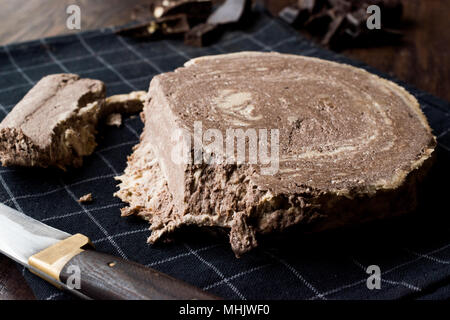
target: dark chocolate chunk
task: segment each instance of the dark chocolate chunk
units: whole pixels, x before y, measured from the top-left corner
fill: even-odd
[[[298,23],[299,18],[300,14],[300,9],[295,7],[289,6],[286,7],[280,11],[279,16],[280,18],[289,24],[293,25],[297,25]]]
[[[179,35],[184,33],[190,30],[190,27],[187,18],[186,14],[179,14],[175,15],[161,18],[148,22],[118,30],[115,32],[120,35],[125,36],[136,38],[159,39],[164,36]]]
[[[218,24],[222,25],[239,23],[243,21],[251,11],[252,4],[251,0],[227,0],[211,14],[207,21],[210,24]]]
[[[84,156],[91,155],[96,146],[95,136],[98,124],[111,113],[129,113],[141,111],[147,92],[132,92],[128,94],[112,96],[105,99],[105,87],[102,81],[90,79],[81,79],[77,74],[54,74],[42,78],[24,97],[0,123],[0,160],[4,166],[47,167],[57,167],[64,170],[69,166],[78,167],[82,165]]]
[[[312,13],[317,12],[319,9],[323,7],[325,1],[323,0],[298,0],[297,3],[298,8],[303,11],[308,11],[306,12]]]
[[[332,9],[323,9],[323,10],[315,14],[311,15],[309,19],[306,21],[304,25],[307,30],[312,34],[319,35],[324,35],[327,31],[331,23],[336,17],[335,11]]]
[[[153,11],[153,3],[148,3],[144,4],[140,4],[134,7],[131,14],[131,19],[137,21],[147,21],[154,18]]]
[[[96,145],[95,139],[96,127],[104,104],[105,88],[104,83],[98,80],[82,79],[76,74],[55,74],[44,77],[38,82],[0,123],[0,159],[4,167],[14,165],[32,167],[57,167],[64,169],[69,166],[80,167],[83,161],[83,157],[92,153]]]
[[[155,6],[153,12],[154,16],[157,18],[169,16],[177,14],[185,14],[189,18],[201,18],[206,19],[211,12],[212,8],[212,0],[190,0],[168,1],[166,0]]]
[[[323,46],[324,45],[328,45],[335,38],[339,36],[338,30],[340,29],[343,23],[344,19],[344,15],[340,15],[333,19],[329,26],[329,28],[327,32],[322,41]]]
[[[369,45],[388,43],[398,40],[402,33],[387,28],[396,26],[401,19],[402,11],[402,5],[401,0],[299,0],[296,5],[284,8],[279,14],[280,18],[295,27],[304,27],[312,34],[321,38],[321,43],[329,46],[335,49],[351,46]],[[381,13],[381,20],[382,26],[381,30],[369,30],[366,25],[368,19],[370,15],[367,10],[370,5],[376,5],[380,7]]]
[[[211,24],[207,23],[203,23],[198,25],[185,34],[184,42],[188,45],[199,47],[205,46],[211,44],[218,37],[221,32],[221,29],[219,25]]]

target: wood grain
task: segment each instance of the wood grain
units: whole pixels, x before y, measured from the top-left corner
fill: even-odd
[[[70,267],[76,266],[80,271],[80,287],[76,290],[91,299],[100,300],[201,300],[217,300],[218,298],[193,286],[152,269],[139,264],[106,254],[90,250],[86,250],[77,255],[68,262],[61,272],[60,277],[61,281],[66,283],[69,278],[75,274]]]
[[[450,12],[450,0],[403,0],[405,21],[404,34],[404,40],[396,46],[388,46],[373,48],[361,48],[347,49],[342,53],[391,74],[404,81],[413,84],[423,90],[450,101],[450,20],[448,16]],[[67,16],[65,11],[68,4],[80,4],[82,17],[82,30],[86,30],[127,23],[132,13],[134,5],[147,4],[149,0],[0,0],[0,44],[30,40],[46,36],[51,36],[74,32],[67,29],[65,24]],[[14,263],[10,262],[7,258],[0,256],[0,299],[32,299],[32,294]],[[267,4],[274,13],[295,0],[260,0]]]
[[[376,47],[368,49],[361,48],[349,49],[341,52],[348,56],[362,61],[376,68],[392,75],[423,90],[427,91],[450,102],[450,21],[449,17],[450,11],[450,0],[404,0],[404,19],[405,25],[403,29],[404,34],[403,41],[396,46]]]

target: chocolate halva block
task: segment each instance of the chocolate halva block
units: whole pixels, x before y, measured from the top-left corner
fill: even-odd
[[[397,216],[414,210],[417,204],[418,188],[431,163],[436,141],[416,99],[402,87],[359,68],[315,58],[275,53],[242,52],[230,54],[195,58],[173,72],[164,73],[152,78],[142,117],[145,124],[140,143],[134,147],[124,174],[116,179],[121,181],[116,195],[129,205],[121,210],[123,215],[137,214],[151,222],[150,243],[163,238],[184,225],[221,228],[228,231],[231,247],[237,256],[257,246],[258,235],[281,231],[295,225],[312,232],[359,224],[381,218]],[[237,135],[228,140],[228,134],[241,129],[247,144],[244,158],[233,162],[240,150],[228,150],[226,142],[237,141]],[[181,158],[176,157],[178,150],[184,150]],[[182,133],[178,139],[176,133]]]
[[[105,99],[105,86],[102,81],[90,79],[83,79],[75,74],[54,74],[42,78],[25,96],[0,123],[0,159],[4,167],[13,165],[31,167],[58,167],[62,169],[69,167],[78,167],[82,165],[83,157],[91,154],[96,146],[95,136],[98,123],[112,113],[131,113],[140,111],[146,96],[146,92],[132,92],[128,94],[111,96]]]
[[[96,146],[95,139],[95,129],[98,121],[98,117],[105,97],[105,87],[102,81],[89,79],[82,79],[76,74],[56,74],[42,78],[11,111],[0,124],[0,158],[4,166],[15,165],[23,166],[56,167],[64,168],[71,166],[77,167],[81,165],[83,156],[91,154]]]

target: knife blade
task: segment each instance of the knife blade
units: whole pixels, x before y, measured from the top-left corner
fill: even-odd
[[[54,244],[71,236],[71,235],[40,222],[18,211],[0,203],[0,252],[19,263],[27,267],[29,257],[49,247]]]
[[[37,275],[61,289],[65,289],[79,297],[91,299],[184,299],[215,300],[219,298],[182,281],[169,276],[158,271],[124,259],[93,250],[89,240],[86,236],[79,234],[72,235],[47,225],[3,204],[0,204],[0,252],[24,266]],[[74,275],[79,277],[78,287],[71,284]]]

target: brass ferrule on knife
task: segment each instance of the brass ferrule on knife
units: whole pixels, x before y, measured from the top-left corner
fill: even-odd
[[[41,275],[33,270],[33,268],[58,282],[61,282],[60,274],[66,264],[74,257],[84,251],[87,246],[93,247],[88,237],[81,234],[76,234],[51,246],[30,257],[28,261],[29,265],[31,266],[30,271],[41,277]],[[58,283],[52,283],[59,287]]]

